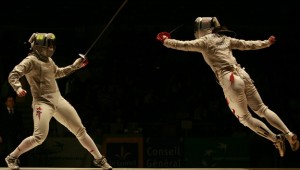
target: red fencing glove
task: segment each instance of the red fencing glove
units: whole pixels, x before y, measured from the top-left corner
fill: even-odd
[[[171,38],[171,37],[170,33],[166,32],[161,32],[157,34],[156,38],[157,40],[162,42],[163,43],[165,39]]]
[[[28,92],[21,87],[19,87],[16,92],[19,97],[22,97],[25,96],[27,93]]]
[[[272,36],[269,37],[268,40],[271,45],[275,43],[276,41],[276,37],[272,35]]]

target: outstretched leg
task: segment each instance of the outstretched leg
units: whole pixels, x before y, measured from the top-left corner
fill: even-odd
[[[24,153],[36,147],[37,146],[42,144],[46,138],[48,134],[49,126],[49,122],[52,118],[52,114],[54,111],[52,107],[48,105],[41,103],[37,104],[35,104],[33,110],[34,130],[33,135],[28,137],[24,139],[16,149],[7,156],[5,160],[9,168],[17,170],[18,168],[19,170],[19,162],[18,158]]]
[[[112,168],[107,162],[106,157],[102,156],[99,150],[94,142],[87,132],[81,121],[81,120],[73,106],[63,98],[59,99],[59,104],[57,108],[57,112],[54,116],[54,118],[64,126],[71,132],[74,134],[79,141],[82,146],[86,149],[93,155],[94,159],[94,165],[95,165],[104,169],[112,169]]]
[[[257,90],[253,84],[252,83],[248,85],[247,84],[247,88],[246,93],[249,107],[258,115],[261,117],[266,119],[269,124],[283,133],[288,141],[293,151],[297,151],[299,148],[299,141],[297,137],[297,135],[290,131],[283,121],[282,121],[278,115],[267,107],[263,102]]]
[[[275,134],[260,120],[252,116],[248,109],[248,105],[247,98],[245,92],[246,87],[248,83],[252,84],[251,80],[246,73],[244,74],[236,74],[237,72],[229,72],[223,76],[220,82],[222,87],[229,107],[234,115],[238,118],[239,122],[250,129],[257,134],[273,142],[278,149],[280,154],[280,156],[284,156],[285,151],[284,138]]]

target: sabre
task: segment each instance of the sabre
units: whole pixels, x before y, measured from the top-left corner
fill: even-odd
[[[86,57],[89,52],[100,38],[102,35],[106,30],[114,19],[118,14],[127,2],[129,0],[125,0],[116,12],[108,23],[102,31],[95,40],[89,48],[85,53],[86,54],[80,54],[78,55],[84,59],[86,59]]]
[[[180,25],[175,28],[169,32],[171,34],[175,31],[182,27],[183,25],[184,24]]]

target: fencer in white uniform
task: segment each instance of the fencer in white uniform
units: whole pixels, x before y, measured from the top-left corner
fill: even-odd
[[[27,91],[22,86],[20,79],[25,76],[29,84],[33,100],[32,103],[34,127],[33,135],[24,139],[17,148],[6,157],[6,161],[9,168],[14,169],[19,169],[19,156],[37,146],[42,144],[48,135],[49,127],[49,123],[52,118],[54,118],[76,136],[76,137],[84,148],[88,150],[94,158],[94,165],[106,169],[113,169],[107,162],[106,158],[102,156],[94,142],[88,134],[77,113],[73,106],[67,101],[64,98],[61,94],[57,84],[56,79],[64,77],[83,67],[87,64],[87,60],[81,57],[77,58],[73,64],[65,67],[58,67],[51,58],[55,51],[56,47],[55,40],[57,39],[53,33],[33,33],[29,40],[31,47],[31,52],[20,63],[15,66],[8,76],[8,80],[10,84],[16,92],[18,96],[22,97],[26,95]]]
[[[220,24],[216,17],[196,17],[195,24],[194,40],[181,41],[181,40],[172,39],[170,33],[166,32],[158,33],[156,39],[162,42],[165,47],[178,50],[197,52],[201,53],[205,61],[211,69],[214,72],[219,83],[222,88],[228,105],[233,114],[238,118],[239,122],[261,136],[273,142],[275,146],[279,151],[280,156],[283,157],[285,153],[285,139],[287,139],[293,151],[299,150],[299,142],[296,134],[290,131],[278,115],[267,107],[262,100],[252,80],[247,72],[238,64],[236,59],[233,55],[232,50],[256,50],[266,48],[275,43],[275,37],[271,36],[266,40],[242,40],[225,34],[231,31]],[[269,129],[262,121],[252,116],[248,109],[248,107],[261,117],[266,119],[269,124],[279,130],[282,134],[276,134]]]

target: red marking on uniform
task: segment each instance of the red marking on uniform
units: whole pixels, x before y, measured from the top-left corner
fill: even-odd
[[[232,109],[232,113],[239,119],[239,116],[234,113],[236,113],[235,109]]]
[[[230,80],[233,84],[234,80],[234,76],[233,72],[231,72],[230,79]]]
[[[40,121],[40,117],[42,113],[42,110],[41,112],[42,108],[41,107],[37,107],[39,108],[36,108],[36,117],[37,115]]]
[[[239,116],[234,113],[236,113],[235,109],[232,109],[232,113],[239,119],[240,117]]]
[[[93,150],[90,151],[91,153],[95,151]]]

